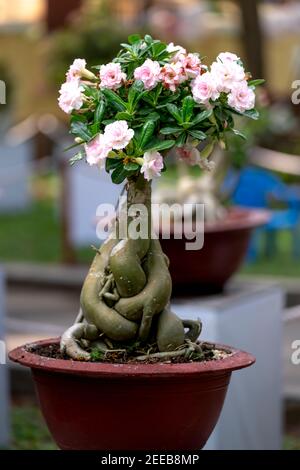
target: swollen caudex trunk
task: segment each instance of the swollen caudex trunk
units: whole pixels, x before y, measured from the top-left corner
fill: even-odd
[[[138,341],[145,344],[149,341],[155,339],[159,352],[168,354],[184,346],[186,342],[197,341],[202,325],[198,322],[184,322],[171,312],[169,306],[172,288],[172,283],[168,268],[168,261],[161,249],[159,241],[151,238],[151,185],[142,177],[128,180],[127,189],[127,228],[138,219],[140,226],[144,222],[147,229],[146,236],[134,239],[128,229],[125,235],[121,234],[120,213],[116,222],[116,226],[95,257],[83,286],[81,296],[82,318],[63,334],[61,341],[61,349],[72,358],[78,360],[90,360],[89,349],[101,339],[101,344],[112,344],[111,341],[121,343],[123,348],[126,342]],[[134,214],[133,206],[138,209],[139,214]],[[185,333],[185,327],[190,331]]]

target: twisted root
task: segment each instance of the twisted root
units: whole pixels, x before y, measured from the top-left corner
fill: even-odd
[[[112,342],[128,342],[136,339],[143,343],[154,337],[160,353],[169,354],[175,351],[177,355],[181,355],[177,349],[186,344],[186,341],[196,341],[201,331],[201,322],[182,321],[171,311],[169,306],[172,288],[172,283],[168,268],[168,260],[162,251],[159,241],[151,238],[148,233],[148,238],[134,240],[128,236],[124,239],[116,239],[112,234],[97,252],[82,289],[80,302],[82,310],[74,325],[65,332],[61,340],[61,349],[72,358],[78,360],[90,360],[90,354],[85,350],[101,338],[101,344]],[[130,207],[135,203],[142,204],[148,208],[148,215],[144,216],[151,220],[151,190],[149,184],[142,178],[129,183],[127,200]],[[127,220],[132,220],[134,216],[130,216]],[[118,219],[116,227],[118,232]]]

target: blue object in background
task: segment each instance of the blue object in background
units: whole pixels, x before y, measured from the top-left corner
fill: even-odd
[[[274,174],[266,170],[248,166],[242,170],[232,194],[232,199],[235,204],[242,207],[267,209],[271,211],[271,219],[264,227],[257,229],[253,236],[249,250],[248,259],[252,261],[256,259],[258,255],[258,246],[260,234],[264,231],[267,237],[266,250],[266,256],[271,256],[276,250],[276,235],[279,230],[287,230],[291,232],[292,238],[293,253],[295,257],[300,257],[300,233],[299,229],[300,215],[300,187],[294,186],[289,186],[284,183]],[[284,204],[287,208],[282,210],[272,209],[269,204],[273,200]]]

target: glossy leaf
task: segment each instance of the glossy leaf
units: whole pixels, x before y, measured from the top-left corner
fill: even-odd
[[[236,135],[240,137],[244,140],[247,140],[247,138],[245,134],[240,131],[236,129],[232,129],[232,132]]]
[[[97,107],[95,111],[94,120],[94,122],[96,122],[100,124],[103,118],[105,111],[106,107],[104,101],[101,101]]]
[[[149,143],[144,150],[145,151],[150,151],[154,150],[159,151],[167,150],[171,148],[175,145],[175,141],[173,140],[169,140],[161,141],[152,139],[154,140],[150,142]]]
[[[179,111],[179,110],[176,105],[168,103],[166,106],[169,112],[177,122],[181,124],[182,122],[182,117]]]
[[[111,175],[112,181],[112,182],[116,184],[120,184],[127,178],[128,174],[128,173],[124,168],[123,163],[121,163],[115,168]]]
[[[140,41],[141,40],[141,36],[138,34],[133,34],[129,36],[128,39],[129,44],[131,44],[131,45],[136,43]]]
[[[205,110],[197,115],[192,121],[193,125],[196,125],[205,120],[211,117],[211,116],[213,112],[212,110]]]
[[[183,101],[182,106],[182,118],[185,123],[189,122],[193,114],[195,103],[194,99],[190,96],[186,96]]]
[[[76,121],[71,123],[71,133],[76,136],[80,137],[84,142],[87,142],[93,137],[88,129],[87,125],[82,122],[78,121]]]
[[[127,109],[126,103],[125,103],[119,95],[112,90],[108,89],[103,89],[102,92],[111,106],[112,106],[119,111],[126,111]]]
[[[191,129],[188,131],[190,135],[194,138],[198,140],[204,140],[208,137],[207,136],[204,132],[197,130]]]
[[[179,132],[182,132],[182,128],[178,127],[165,127],[160,130],[160,133],[164,135],[175,134]]]

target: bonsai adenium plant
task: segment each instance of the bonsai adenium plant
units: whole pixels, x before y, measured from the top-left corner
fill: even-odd
[[[112,63],[97,67],[94,71],[87,70],[85,59],[76,59],[67,73],[67,81],[61,86],[59,102],[61,108],[71,116],[71,131],[80,150],[71,160],[72,164],[82,159],[110,173],[113,183],[120,184],[124,181],[127,195],[111,225],[110,234],[97,252],[82,289],[79,314],[74,324],[58,339],[47,340],[19,347],[10,353],[11,359],[31,368],[36,385],[42,410],[53,437],[61,449],[114,450],[187,450],[203,448],[216,423],[222,408],[232,371],[250,366],[255,360],[251,355],[228,346],[216,345],[197,341],[201,330],[201,321],[180,320],[170,309],[172,284],[167,259],[152,228],[151,213],[151,181],[159,176],[166,166],[168,149],[177,148],[179,157],[189,164],[196,164],[207,170],[211,169],[210,156],[216,143],[225,146],[226,134],[234,132],[233,114],[256,116],[254,88],[257,82],[251,82],[238,57],[229,53],[221,54],[210,68],[206,67],[197,54],[188,54],[181,46],[167,45],[148,36],[132,35]],[[197,148],[201,141],[204,147],[200,153]]]
[[[95,72],[87,71],[85,59],[76,59],[69,69],[66,81],[60,89],[59,106],[71,116],[71,132],[82,149],[70,160],[72,164],[82,159],[111,173],[112,183],[119,184],[126,180],[128,224],[138,215],[132,215],[131,206],[143,204],[146,210],[140,221],[148,224],[147,237],[132,239],[128,232],[121,238],[118,217],[109,237],[96,255],[82,289],[80,313],[74,325],[61,338],[61,350],[73,359],[89,361],[97,350],[106,355],[119,349],[118,344],[122,344],[122,349],[153,351],[147,357],[159,357],[183,355],[199,357],[200,349],[196,342],[201,330],[200,323],[180,320],[169,308],[172,286],[167,260],[162,252],[159,241],[151,236],[151,180],[160,176],[167,166],[167,151],[176,147],[179,158],[189,165],[198,165],[205,170],[211,170],[214,164],[208,160],[216,144],[225,147],[228,133],[240,133],[234,127],[234,114],[256,118],[254,89],[260,81],[251,81],[240,60],[234,53],[221,53],[211,67],[204,65],[199,55],[188,53],[183,47],[164,43],[147,36],[132,35],[111,63],[97,67]],[[201,152],[196,148],[202,141],[206,144]]]

